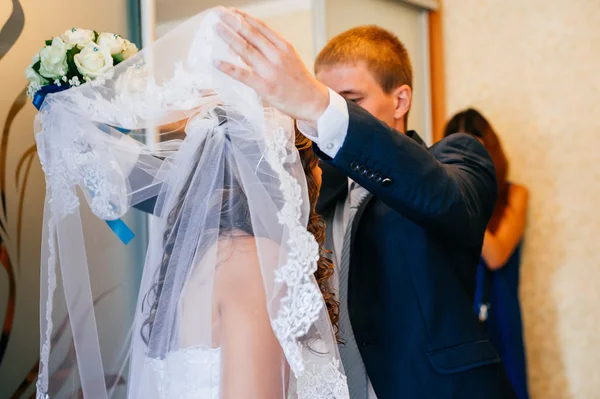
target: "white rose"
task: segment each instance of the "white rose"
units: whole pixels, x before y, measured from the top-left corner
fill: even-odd
[[[64,32],[61,36],[61,39],[68,45],[72,47],[77,46],[81,49],[91,42],[95,40],[95,35],[93,31],[89,30],[73,28]]]
[[[45,78],[40,75],[33,69],[33,65],[39,61],[40,59],[39,53],[36,53],[32,58],[32,62],[25,70],[25,78],[31,83],[36,84],[40,86],[45,85],[49,82]]]
[[[117,81],[116,85],[117,91],[122,94],[126,92],[135,94],[136,93],[141,93],[145,91],[147,86],[148,72],[147,68],[142,65],[133,65],[128,68],[125,72],[120,75]]]
[[[39,55],[41,62],[39,73],[44,77],[50,79],[58,79],[65,75],[66,75],[68,69],[67,62],[67,56],[68,46],[58,37],[53,38],[52,45],[44,47],[40,52]]]
[[[41,86],[46,85],[48,82],[45,78],[40,75],[33,69],[31,65],[26,68],[25,72],[25,76],[28,81],[32,83],[34,83]]]
[[[110,33],[101,33],[97,40],[97,44],[101,46],[105,46],[109,47],[112,55],[119,54],[124,50],[125,40],[118,35]]]
[[[35,54],[32,57],[31,61],[31,65],[33,65],[40,60],[40,54],[39,52]]]
[[[133,43],[127,40],[125,40],[125,42],[122,54],[124,60],[126,60],[138,53],[138,49],[136,45]]]
[[[113,67],[113,61],[109,47],[105,46],[100,46],[90,42],[82,51],[74,56],[74,61],[79,72],[83,75],[91,78],[95,78],[107,72],[111,68]]]

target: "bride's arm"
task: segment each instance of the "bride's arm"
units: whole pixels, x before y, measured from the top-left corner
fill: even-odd
[[[225,260],[217,269],[215,287],[219,305],[220,319],[220,342],[222,349],[222,399],[285,399],[285,360],[280,345],[273,332],[267,310],[267,304],[264,286],[254,238],[237,238]]]

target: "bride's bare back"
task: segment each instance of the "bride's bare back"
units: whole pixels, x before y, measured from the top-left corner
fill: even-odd
[[[212,332],[211,347],[219,352],[221,369],[220,398],[233,398],[264,399],[285,397],[286,383],[289,369],[279,343],[273,331],[266,304],[267,300],[257,247],[257,239],[248,235],[223,238],[208,256],[217,256],[218,264],[214,277],[214,289],[207,280],[207,276],[202,276],[202,268],[198,267],[192,272],[184,290],[180,303],[181,325],[180,335],[183,347],[192,347],[206,344],[208,337],[202,337],[197,334],[204,330],[200,325],[206,318],[198,315],[199,298],[208,290],[213,289],[213,307],[211,311]],[[259,238],[261,248],[272,250],[262,251],[263,256],[280,253],[275,244]]]

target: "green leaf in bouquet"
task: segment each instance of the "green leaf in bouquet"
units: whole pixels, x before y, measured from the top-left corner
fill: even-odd
[[[75,63],[74,58],[76,54],[80,53],[81,50],[76,46],[67,51],[67,64],[69,69],[68,72],[68,77],[71,78],[75,76],[79,77],[81,80],[82,76],[79,72]]]
[[[99,35],[99,33],[98,32],[94,30],[93,32],[94,34],[94,42],[97,43]]]
[[[113,61],[114,59],[114,64],[115,66],[124,61],[123,54],[121,53],[116,54],[112,55]]]
[[[47,46],[51,46],[53,41],[52,39],[48,40],[45,40],[45,45]]]
[[[37,73],[39,74],[39,72],[41,64],[41,60],[38,60],[37,62],[32,65],[32,69]]]

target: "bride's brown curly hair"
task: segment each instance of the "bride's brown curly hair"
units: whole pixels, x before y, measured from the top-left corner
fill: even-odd
[[[325,233],[325,222],[316,211],[316,205],[319,197],[320,185],[315,174],[319,161],[312,149],[312,142],[296,129],[295,138],[295,145],[299,152],[302,164],[307,181],[308,194],[310,205],[309,219],[307,229],[315,238],[319,246],[320,254],[317,271],[314,274],[325,302],[332,325],[337,337],[339,328],[339,304],[336,300],[330,284],[330,279],[334,273],[334,266],[332,261],[326,256],[329,252],[324,248],[326,234]]]

